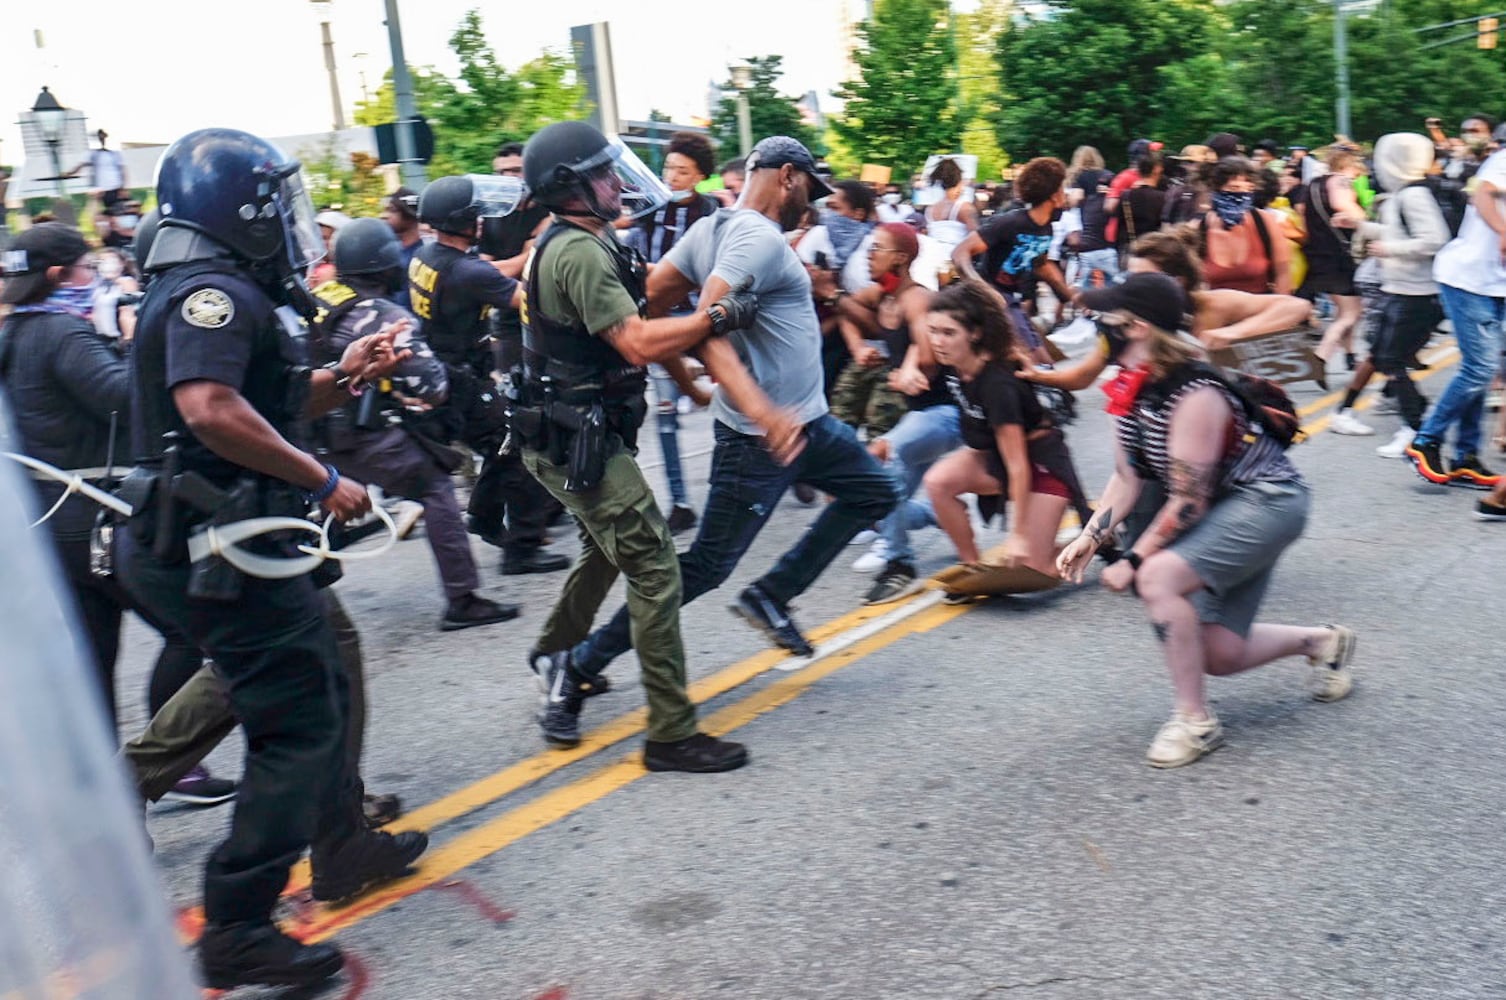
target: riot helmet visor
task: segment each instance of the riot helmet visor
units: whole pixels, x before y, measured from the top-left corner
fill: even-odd
[[[648,168],[634,152],[617,137],[612,137],[601,155],[606,160],[594,171],[582,170],[588,185],[588,196],[594,203],[599,196],[600,186],[596,179],[605,173],[615,180],[619,193],[620,210],[623,215],[633,219],[641,218],[665,206],[670,201],[671,193],[655,171]]]
[[[472,185],[472,204],[479,218],[505,217],[514,211],[528,193],[519,177],[503,175],[467,175]]]
[[[304,185],[299,164],[295,161],[279,171],[273,202],[281,218],[290,263],[295,269],[302,270],[315,264],[324,258],[326,251],[324,239],[315,218],[316,214],[313,203]]]

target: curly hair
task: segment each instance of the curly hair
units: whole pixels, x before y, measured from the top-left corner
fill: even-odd
[[[1253,180],[1257,169],[1251,160],[1238,155],[1222,157],[1214,166],[1211,174],[1210,183],[1213,190],[1222,190],[1230,181],[1242,177]]]
[[[1015,181],[1015,192],[1028,207],[1033,207],[1050,199],[1062,188],[1066,177],[1066,165],[1059,159],[1052,157],[1038,157],[1029,161],[1022,169]]]
[[[1175,279],[1189,295],[1203,286],[1202,265],[1198,251],[1200,235],[1195,224],[1146,234],[1134,242],[1130,249],[1130,256],[1146,261],[1158,271]]]
[[[842,192],[847,203],[853,210],[861,213],[864,220],[871,219],[876,211],[876,201],[874,193],[870,186],[860,181],[852,180],[845,180],[834,183],[831,187]]]
[[[970,338],[977,353],[990,355],[993,360],[1008,364],[1015,343],[1013,327],[1002,296],[980,280],[964,279],[946,286],[933,296],[928,311],[948,315],[974,336]]]
[[[688,132],[678,132],[672,135],[666,153],[671,154],[677,153],[689,158],[703,177],[709,177],[716,171],[716,160],[714,147],[706,137],[698,133]]]

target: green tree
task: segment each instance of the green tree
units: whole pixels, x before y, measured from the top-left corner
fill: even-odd
[[[818,156],[826,151],[815,131],[806,124],[795,99],[781,94],[776,85],[782,74],[782,55],[748,57],[751,82],[745,93],[748,103],[753,143],[771,135],[787,135],[800,140]],[[723,96],[712,115],[711,134],[724,150],[740,151],[737,105],[737,91],[729,69],[729,78],[721,84]]]
[[[999,180],[1010,159],[999,143],[995,125],[1001,111],[996,58],[999,35],[1009,22],[1011,7],[1008,0],[982,0],[974,12],[957,16],[958,64],[960,68],[959,88],[962,101],[962,127],[960,145],[963,152],[978,157],[978,176],[980,180]]]
[[[1207,99],[1184,103],[1199,91],[1195,73],[1179,65],[1203,57],[1199,70],[1213,73],[1214,85],[1227,77],[1218,60],[1226,25],[1214,0],[1066,0],[1050,4],[1043,17],[1016,19],[999,37],[998,56],[1003,108],[997,120],[1000,144],[1016,159],[1043,154],[1068,156],[1079,143],[1097,146],[1111,162],[1121,158],[1129,140],[1152,133],[1169,145],[1202,140],[1223,110],[1209,107]]]
[[[575,79],[572,61],[548,52],[511,71],[502,66],[485,37],[480,13],[473,9],[466,14],[448,42],[460,61],[460,73],[453,80],[428,67],[412,71],[417,112],[427,119],[435,134],[435,155],[430,167],[431,176],[468,172],[489,172],[493,153],[503,142],[524,141],[546,123],[581,117],[585,113],[584,86]],[[377,124],[396,120],[395,100],[390,72],[371,101],[357,104],[356,121],[361,124]]]
[[[946,0],[876,0],[871,19],[856,26],[859,43],[852,55],[859,72],[857,79],[843,83],[835,95],[845,101],[842,117],[832,124],[838,136],[864,162],[891,165],[902,178],[922,166],[928,155],[958,150],[963,116],[957,69],[956,25]]]

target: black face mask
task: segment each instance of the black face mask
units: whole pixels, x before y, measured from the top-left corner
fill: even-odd
[[[1107,359],[1109,363],[1116,363],[1118,358],[1128,346],[1128,342],[1123,324],[1107,322],[1100,317],[1094,320],[1097,331],[1106,343],[1108,354]]]

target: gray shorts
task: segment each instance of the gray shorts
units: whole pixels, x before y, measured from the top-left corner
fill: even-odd
[[[1304,483],[1295,480],[1279,482],[1257,482],[1239,486],[1219,500],[1192,530],[1168,547],[1187,562],[1206,586],[1191,597],[1202,623],[1220,625],[1244,638],[1252,625],[1281,553],[1302,534],[1310,507],[1310,491]]]

